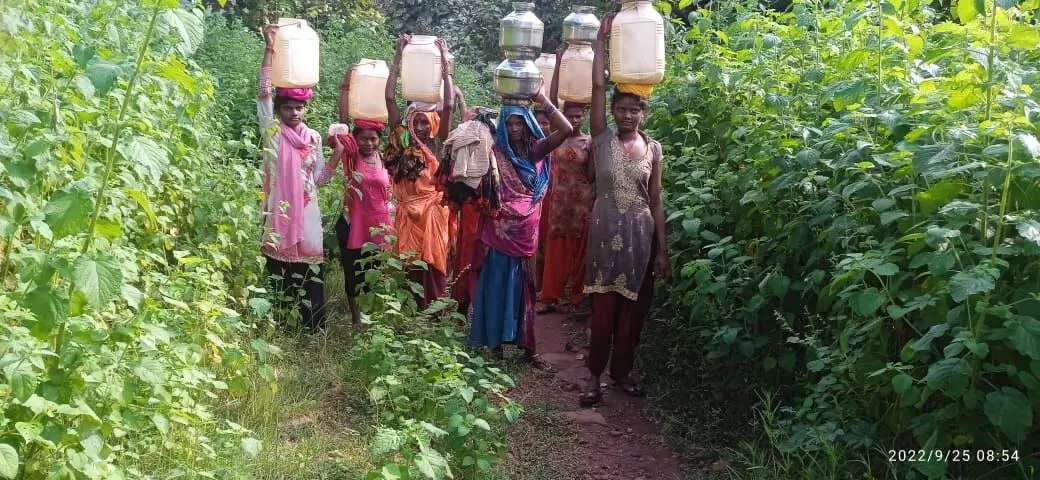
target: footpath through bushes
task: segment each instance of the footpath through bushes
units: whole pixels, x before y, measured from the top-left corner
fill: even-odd
[[[694,11],[672,42],[668,81],[658,92],[649,127],[666,148],[670,243],[679,278],[665,291],[657,313],[664,323],[648,334],[643,364],[655,374],[664,402],[672,406],[674,432],[687,438],[737,441],[761,434],[735,453],[746,461],[786,478],[1036,477],[1040,442],[1035,420],[1040,404],[1040,147],[1037,136],[1040,47],[1035,1],[958,1],[951,12],[933,11],[926,1],[890,0],[879,2],[795,2],[789,13],[754,11],[732,6]]]

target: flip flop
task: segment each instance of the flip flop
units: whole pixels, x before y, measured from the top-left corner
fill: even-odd
[[[545,304],[535,312],[540,315],[551,313],[556,313],[557,309],[555,304]]]
[[[531,364],[535,368],[548,373],[556,373],[551,364],[542,359],[537,355],[532,356],[527,359]]]
[[[627,381],[617,382],[626,395],[638,398],[645,397],[645,392],[642,386],[638,383],[634,381],[630,380],[625,380]]]
[[[580,405],[584,408],[590,408],[595,406],[602,401],[602,394],[601,389],[597,388],[588,392],[585,392],[580,395]]]

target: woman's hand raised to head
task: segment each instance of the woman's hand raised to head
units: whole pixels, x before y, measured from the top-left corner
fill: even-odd
[[[266,46],[273,49],[275,36],[280,26],[272,24],[267,26],[264,30],[264,35]]]
[[[612,25],[614,19],[615,13],[612,11],[606,13],[602,19],[600,28],[597,35],[598,42],[605,42],[609,39],[611,35]]]

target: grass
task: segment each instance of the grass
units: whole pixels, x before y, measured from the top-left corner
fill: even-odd
[[[513,425],[509,430],[510,452],[509,456],[495,467],[490,480],[573,480],[581,477],[577,467],[581,462],[574,447],[578,437],[574,428],[561,417],[562,410],[552,404],[542,400],[524,403],[524,412],[517,424]]]

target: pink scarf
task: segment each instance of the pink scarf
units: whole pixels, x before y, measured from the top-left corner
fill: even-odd
[[[280,236],[279,251],[293,247],[301,241],[303,234],[303,217],[306,200],[302,176],[302,163],[313,151],[311,131],[301,122],[295,129],[280,122],[281,132],[278,154],[277,177],[275,183],[273,209],[273,230]],[[282,204],[287,205],[286,210],[282,211]]]

